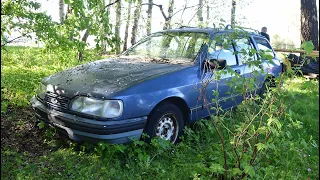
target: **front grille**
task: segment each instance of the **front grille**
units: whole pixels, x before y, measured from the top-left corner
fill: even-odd
[[[50,107],[54,109],[55,109],[62,110],[60,109],[66,110],[68,107],[70,100],[68,97],[62,96],[51,92],[47,92],[45,96],[44,100],[47,104]]]

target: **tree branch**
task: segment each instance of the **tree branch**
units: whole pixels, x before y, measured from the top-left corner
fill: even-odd
[[[168,18],[164,12],[162,5],[151,3],[145,3],[141,5],[151,5],[159,7],[160,10],[162,14],[165,19],[165,20],[169,19],[169,16]]]
[[[197,9],[196,12],[189,21],[188,24],[189,26],[190,23],[197,14],[199,10],[199,9],[203,8],[204,4],[202,4],[202,6]],[[197,6],[197,5],[196,4],[196,6]]]
[[[171,18],[175,15],[181,11],[185,11],[187,9],[192,8],[197,6],[199,5],[193,5],[195,6],[184,7],[184,8],[177,11],[171,16],[167,18]]]
[[[175,15],[181,11],[185,11],[187,9],[192,8],[197,6],[199,5],[188,6],[190,7],[185,7],[177,11],[173,14],[170,16],[166,16],[166,15],[163,9],[162,5],[157,4],[153,3],[144,3],[141,5],[151,5],[159,7],[160,10],[162,14],[165,19],[165,20],[169,20],[170,19]]]
[[[102,14],[105,10],[106,8],[115,4],[119,2],[121,0],[115,0],[114,2],[110,3],[105,6],[103,6],[105,7],[101,9],[100,13]],[[110,2],[110,1],[109,0],[109,2]]]
[[[8,41],[3,44],[1,44],[1,47],[5,46],[5,45],[10,43],[14,41],[27,35],[31,33],[32,33],[34,32],[30,32],[28,33],[22,34],[22,35]]]
[[[111,6],[116,3],[120,1],[121,0],[115,0],[115,1],[111,3],[106,5],[103,9],[105,9],[110,6]]]

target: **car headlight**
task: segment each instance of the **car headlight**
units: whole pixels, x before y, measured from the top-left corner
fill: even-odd
[[[45,95],[47,91],[47,86],[41,83],[40,83],[36,92],[38,97],[41,99],[44,99]]]
[[[118,117],[122,114],[123,110],[123,102],[120,100],[100,100],[87,97],[77,97],[77,98],[73,100],[71,106],[71,110],[91,115],[107,118],[114,118]]]

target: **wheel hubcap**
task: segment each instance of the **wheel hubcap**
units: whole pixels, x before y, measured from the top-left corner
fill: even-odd
[[[174,114],[167,114],[163,116],[159,119],[159,120],[155,129],[156,135],[157,136],[161,138],[167,140],[171,140],[169,141],[173,143],[176,141],[178,133],[178,126],[176,118],[172,115]]]

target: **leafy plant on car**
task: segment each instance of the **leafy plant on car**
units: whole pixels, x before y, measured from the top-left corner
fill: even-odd
[[[219,70],[217,63],[214,69],[205,64],[205,69],[202,77],[201,88],[199,88],[205,107],[210,116],[210,120],[219,138],[219,142],[215,142],[212,146],[219,146],[222,153],[221,160],[217,160],[224,163],[222,167],[221,164],[213,164],[211,169],[214,174],[224,174],[219,178],[228,179],[232,176],[234,179],[243,178],[257,178],[261,175],[270,171],[270,167],[269,163],[274,161],[272,155],[276,156],[282,154],[276,146],[285,144],[289,141],[287,136],[294,124],[299,124],[299,121],[292,120],[291,116],[287,111],[289,106],[284,103],[287,98],[291,94],[286,94],[280,86],[286,78],[284,72],[276,78],[269,75],[262,68],[263,60],[267,60],[272,63],[272,57],[268,51],[249,49],[242,49],[234,53],[242,56],[245,61],[246,66],[243,68],[250,68],[254,69],[249,78],[244,77],[228,67],[223,70]],[[228,74],[234,77],[227,83],[230,88],[230,94],[234,97],[238,94],[242,95],[243,99],[242,103],[238,105],[236,111],[223,111],[219,102],[224,100],[219,98],[219,83],[222,77]],[[248,33],[239,29],[227,36],[218,36],[215,41],[220,42],[225,49],[238,38],[249,38]],[[211,82],[216,82],[216,89],[212,92],[214,97],[212,101],[214,105],[210,105],[210,99],[207,99],[206,89]],[[266,75],[266,80],[262,87],[266,89],[258,95],[257,91],[257,79],[260,74]],[[269,88],[271,83],[275,84],[275,88]],[[254,58],[255,56],[260,58]]]

